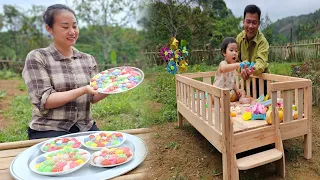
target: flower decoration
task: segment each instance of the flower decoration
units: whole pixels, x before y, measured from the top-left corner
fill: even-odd
[[[172,51],[167,47],[169,46],[164,45],[166,46],[163,46],[160,50],[160,56],[166,61],[168,61],[170,58],[172,54]]]
[[[179,69],[179,72],[183,72],[187,71],[188,67],[188,63],[186,58],[188,57],[188,52],[186,46],[186,41],[184,40],[182,40],[181,46],[179,49],[179,42],[175,37],[171,37],[169,47],[168,46],[168,45],[163,46],[160,50],[160,55],[167,63],[168,61],[167,70],[170,74],[176,74]]]
[[[171,74],[176,74],[177,70],[177,66],[175,62],[173,61],[169,61],[167,68],[167,71]]]

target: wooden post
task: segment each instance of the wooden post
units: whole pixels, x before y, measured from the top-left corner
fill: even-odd
[[[305,116],[308,120],[308,134],[304,135],[304,157],[307,159],[311,159],[312,157],[312,84],[310,81],[310,85],[305,88],[304,97],[304,110]]]
[[[179,101],[181,100],[181,95],[183,95],[179,92],[181,92],[180,90],[181,88],[180,83],[177,79],[176,81],[176,100]],[[177,111],[178,127],[182,127],[183,123],[183,117],[181,113],[177,110]]]
[[[223,148],[222,152],[223,164],[223,179],[226,180],[234,180],[240,178],[237,176],[236,178],[237,172],[236,174],[237,168],[236,170],[237,167],[235,159],[235,154],[233,150],[233,124],[231,123],[230,114],[230,101],[221,101],[222,103],[222,111],[220,119],[222,122],[222,136]],[[230,99],[230,91],[228,90],[222,90],[221,98],[224,99]]]

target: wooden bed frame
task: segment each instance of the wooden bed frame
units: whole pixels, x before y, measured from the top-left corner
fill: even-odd
[[[267,91],[272,100],[272,112],[277,112],[272,114],[272,124],[268,125],[265,121],[259,121],[255,120],[247,121],[239,120],[231,122],[230,111],[230,91],[226,89],[222,89],[212,85],[215,72],[201,72],[197,73],[176,74],[176,93],[178,117],[178,127],[183,126],[183,117],[189,122],[217,149],[222,153],[223,163],[223,180],[232,180],[239,179],[239,170],[245,170],[276,161],[279,175],[285,178],[285,168],[284,151],[282,141],[288,139],[300,136],[304,136],[304,157],[309,160],[312,156],[312,82],[307,79],[262,73],[259,77],[251,76],[249,80],[243,80],[238,73],[236,80],[237,86],[241,89],[247,89],[246,94],[256,99],[257,90],[261,96],[264,91],[264,80],[267,80]],[[275,143],[275,148],[237,159],[236,154],[263,146]],[[277,97],[283,97],[283,122],[280,123],[278,111],[276,109]],[[298,113],[298,119],[293,120],[292,113],[292,104],[296,105]],[[259,89],[254,88],[250,93],[250,82],[252,82],[252,87],[256,87],[256,79],[259,79]],[[213,99],[215,103],[207,103],[212,101]]]

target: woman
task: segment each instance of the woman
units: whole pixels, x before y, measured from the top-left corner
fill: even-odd
[[[57,4],[48,7],[43,16],[43,19],[46,25],[46,29],[53,37],[54,41],[48,47],[34,50],[29,53],[26,58],[25,66],[22,73],[23,78],[27,86],[30,99],[33,105],[32,116],[32,120],[29,124],[28,133],[29,139],[34,139],[59,136],[72,133],[87,131],[94,131],[99,130],[92,119],[90,109],[90,103],[96,103],[107,96],[96,92],[89,86],[90,79],[97,73],[97,65],[95,59],[90,55],[81,52],[73,47],[79,35],[79,30],[77,24],[77,20],[74,11],[65,5]]]

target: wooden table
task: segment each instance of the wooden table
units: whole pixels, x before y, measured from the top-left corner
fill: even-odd
[[[44,141],[48,139],[38,139],[36,140],[30,140],[20,141],[5,143],[0,143],[0,180],[13,180],[13,179],[10,173],[10,167],[11,163],[16,156],[23,151],[28,148],[36,144]],[[149,163],[149,158],[147,155],[147,157],[143,163],[138,166],[138,167],[127,173],[121,176],[115,178],[112,180],[123,180],[142,179],[146,179],[146,176],[149,168],[148,161]],[[147,144],[151,143],[150,142],[151,137],[151,129],[145,128],[138,128],[140,129],[135,129],[121,130],[118,132],[122,132],[134,135],[141,138]]]

